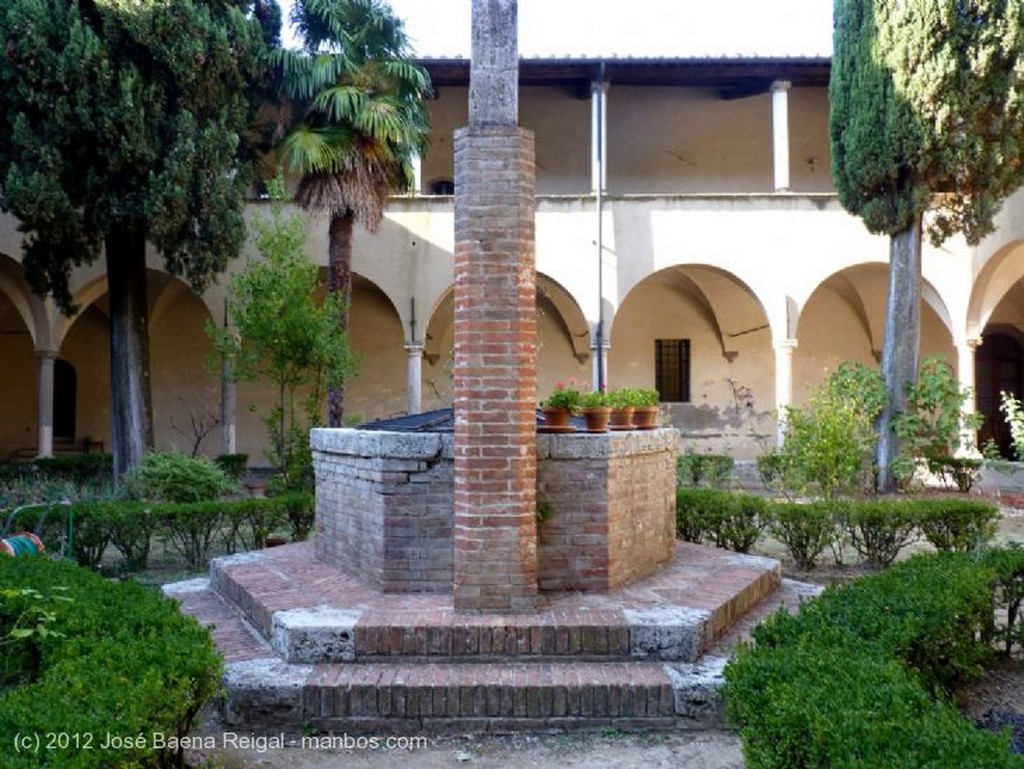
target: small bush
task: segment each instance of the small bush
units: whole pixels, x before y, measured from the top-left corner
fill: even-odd
[[[246,473],[248,463],[249,455],[245,453],[235,453],[233,454],[223,454],[215,457],[214,462],[228,477],[237,482],[241,482]]]
[[[169,547],[184,559],[189,569],[197,570],[205,568],[209,560],[211,548],[217,534],[224,524],[224,504],[217,502],[198,503],[174,505],[156,505],[153,511],[158,520],[161,533],[165,538]]]
[[[126,485],[133,497],[150,500],[183,503],[204,502],[215,500],[237,488],[221,469],[206,457],[190,457],[180,452],[149,453],[140,465],[128,474]]]
[[[683,487],[705,487],[719,489],[726,488],[729,484],[734,466],[734,459],[727,455],[705,454],[698,454],[691,449],[677,458],[677,485]]]
[[[999,514],[997,506],[981,502],[961,500],[922,500],[914,503],[916,523],[923,537],[939,551],[957,551],[966,552],[977,548],[989,541],[994,535]]]
[[[913,506],[904,503],[885,501],[873,501],[865,503],[853,503],[846,506],[841,516],[841,522],[846,531],[855,550],[872,565],[881,568],[891,565],[902,549],[917,540],[917,516]]]
[[[767,523],[767,503],[761,497],[743,493],[728,494],[728,504],[715,508],[707,517],[707,534],[717,546],[730,549],[742,553],[747,553],[760,536]]]
[[[61,733],[94,740],[86,747],[80,739],[67,745],[20,755],[5,747],[4,767],[48,766],[69,769],[105,769],[112,766],[165,767],[180,765],[176,753],[154,749],[151,738],[113,752],[99,748],[104,735],[150,735],[157,733],[179,738],[187,734],[204,704],[220,690],[221,663],[207,630],[179,612],[176,604],[134,582],[114,583],[71,564],[43,559],[0,559],[0,584],[5,585],[0,604],[0,642],[6,641],[27,606],[46,613],[45,633],[17,634],[19,662],[30,665],[0,697],[0,741],[11,747],[17,734]],[[14,600],[5,600],[14,591]]]
[[[1001,625],[995,619],[989,631],[989,640],[998,642],[1002,644],[1004,656],[1009,656],[1015,646],[1019,648],[1024,647],[1024,628],[1021,611],[1024,606],[1024,548],[1018,543],[1013,543],[1010,547],[988,550],[982,554],[981,563],[984,567],[992,570],[996,577],[996,605],[1004,607],[1004,612],[997,612],[995,616],[1004,618]]]
[[[965,457],[935,456],[927,458],[927,465],[930,472],[938,478],[945,488],[955,488],[962,493],[968,493],[980,477],[980,469],[982,465],[982,460]]]
[[[730,496],[728,492],[718,490],[684,488],[676,490],[676,512],[677,536],[685,541],[700,543],[709,529],[709,519],[722,519],[725,515],[725,509],[730,505]]]
[[[686,541],[699,542],[706,538],[711,539],[717,546],[747,553],[763,530],[767,522],[766,514],[767,506],[764,500],[754,495],[701,488],[685,488],[677,490],[677,536]]]
[[[787,550],[800,569],[809,571],[815,567],[818,556],[834,543],[838,537],[836,517],[833,512],[836,503],[821,502],[810,504],[780,503],[772,505],[769,510],[769,522],[768,527],[770,534],[784,544]]]

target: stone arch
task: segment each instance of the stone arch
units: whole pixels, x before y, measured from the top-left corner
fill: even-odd
[[[349,314],[349,340],[353,350],[361,357],[357,375],[345,385],[345,418],[362,421],[386,417],[406,411],[408,406],[405,337],[400,314],[390,297],[377,283],[358,273],[353,273],[352,301]]]
[[[800,305],[794,307],[796,314],[795,331],[798,344],[794,356],[794,402],[802,402],[810,390],[843,361],[852,360],[874,367],[879,363],[884,340],[886,307],[888,291],[888,265],[880,262],[861,262],[836,271],[819,282]],[[944,355],[951,364],[956,365],[956,355],[953,343],[955,336],[951,314],[935,287],[926,280],[922,280],[921,358],[937,354]]]
[[[538,308],[543,310],[544,303],[549,302],[556,312],[553,321],[565,336],[571,345],[573,353],[578,361],[582,363],[590,357],[591,335],[589,325],[580,306],[566,288],[552,278],[542,273],[537,273]]]
[[[708,264],[693,263],[674,265],[654,272],[632,286],[620,304],[612,323],[612,336],[616,333],[622,309],[646,287],[660,285],[675,293],[682,295],[692,302],[713,332],[720,352],[725,357],[736,354],[742,345],[740,339],[750,334],[770,331],[768,314],[760,298],[744,281],[729,271]]]
[[[770,435],[774,430],[774,362],[773,335],[766,309],[754,291],[735,274],[705,263],[677,264],[651,274],[634,285],[619,306],[612,321],[608,380],[610,386],[654,387],[662,391],[663,418],[681,430],[685,442],[699,442],[702,450],[727,451],[748,459],[754,449],[750,434]]]
[[[971,294],[966,322],[966,338],[979,338],[1000,303],[1014,290],[1021,291],[1020,283],[1024,275],[1024,241],[1018,240],[1004,246],[985,262],[984,266],[975,278]]]
[[[5,296],[21,319],[27,329],[35,349],[40,350],[52,349],[54,343],[48,314],[44,302],[31,291],[24,279],[22,267],[18,261],[0,253],[0,292]]]
[[[539,342],[538,369],[538,392],[542,394],[552,388],[559,379],[575,378],[583,382],[590,382],[591,333],[585,316],[574,296],[558,281],[543,273],[537,273],[537,297]],[[454,286],[449,286],[438,299],[432,309],[423,333],[424,354],[423,389],[424,408],[433,408],[450,404],[452,351],[454,324]]]

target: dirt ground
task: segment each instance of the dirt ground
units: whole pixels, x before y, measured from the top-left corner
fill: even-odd
[[[560,735],[468,736],[429,739],[425,747],[367,750],[305,749],[299,745],[260,752],[256,750],[215,750],[192,754],[193,761],[206,759],[208,767],[223,769],[332,769],[343,766],[347,769],[439,769],[447,767],[465,767],[469,769],[497,769],[534,767],[538,769],[564,769],[574,767],[613,767],[619,769],[741,769],[744,765],[739,739],[734,734],[718,731],[627,734],[611,732]],[[208,731],[216,740],[218,733]]]

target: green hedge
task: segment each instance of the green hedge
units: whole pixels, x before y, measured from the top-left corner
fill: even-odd
[[[0,735],[5,767],[56,767],[82,769],[105,769],[112,766],[163,767],[178,765],[175,752],[154,748],[154,734],[170,740],[187,735],[203,705],[219,692],[223,665],[205,628],[179,612],[176,604],[134,582],[114,583],[72,564],[46,559],[8,559],[0,559],[0,642],[5,648],[0,660]],[[107,735],[134,740],[135,745],[103,750]]]
[[[676,508],[677,534],[684,540],[698,542],[708,538],[718,546],[746,553],[757,540],[766,524],[767,504],[763,498],[745,493],[732,493],[716,489],[692,488],[681,488],[676,491]]]
[[[972,551],[991,539],[999,516],[998,508],[991,504],[959,498],[855,501],[822,501],[806,504],[776,502],[767,504],[753,495],[701,488],[679,488],[676,497],[677,535],[684,540],[696,542],[706,541],[743,552],[753,545],[761,531],[766,530],[783,544],[801,569],[810,569],[824,550],[846,539],[864,560],[879,567],[890,565],[906,546],[923,537],[939,551]]]
[[[1008,737],[979,731],[950,704],[949,694],[960,684],[977,676],[991,655],[997,611],[1001,609],[998,571],[987,564],[992,554],[940,553],[913,558],[886,571],[845,586],[829,588],[820,597],[803,605],[797,617],[778,612],[753,632],[756,645],[741,645],[726,669],[726,711],[730,722],[740,730],[748,769],[774,769],[851,767],[961,769],[1024,767],[1024,758],[1010,755]]]
[[[250,498],[212,502],[184,503],[158,503],[139,501],[104,501],[76,502],[70,506],[72,553],[78,564],[93,568],[98,567],[106,547],[113,545],[124,559],[126,569],[131,571],[146,568],[153,536],[162,537],[171,549],[192,569],[202,569],[209,560],[211,550],[216,544],[228,553],[259,548],[271,531],[287,524],[294,539],[305,539],[314,520],[314,497],[309,494],[295,493],[269,498]],[[68,508],[58,507],[51,510],[28,511],[18,519],[19,528],[35,529],[45,512],[46,516],[42,533],[44,542],[50,552],[60,552],[64,540],[68,535]]]

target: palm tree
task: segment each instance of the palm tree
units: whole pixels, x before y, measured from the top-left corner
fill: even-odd
[[[300,176],[295,198],[304,209],[329,216],[328,290],[340,294],[343,304],[339,330],[347,332],[352,290],[352,246],[355,221],[371,232],[378,230],[390,193],[409,190],[413,179],[412,158],[423,153],[429,128],[424,99],[432,94],[428,73],[410,60],[411,52],[402,24],[384,0],[297,0],[290,18],[305,42],[302,52],[282,51],[279,55],[280,88],[287,101],[284,112],[288,131],[279,148],[286,170]],[[330,390],[328,401],[328,424],[333,427],[342,425],[343,385]]]

